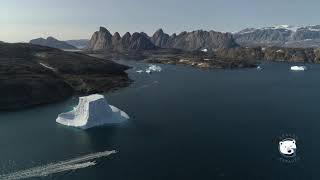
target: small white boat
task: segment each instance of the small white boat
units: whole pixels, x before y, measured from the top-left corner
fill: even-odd
[[[258,70],[262,70],[262,67],[258,66],[257,67],[256,69]]]
[[[149,69],[148,68],[145,72],[149,74],[151,74],[152,71]]]
[[[307,70],[307,67],[305,66],[291,66],[290,70],[291,69],[293,71],[303,71]]]
[[[139,73],[143,73],[143,70],[138,70],[135,72]]]

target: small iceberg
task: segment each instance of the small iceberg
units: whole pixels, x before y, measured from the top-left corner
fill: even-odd
[[[163,69],[159,66],[154,65],[150,65],[146,70],[147,73],[147,71],[154,72],[161,72],[162,70]]]
[[[208,49],[205,48],[205,49],[200,50],[203,52],[208,52]]]
[[[146,70],[142,71],[144,70],[137,70],[136,72],[140,74],[144,72],[149,73],[147,74],[151,74],[153,72],[161,72],[162,70],[163,69],[159,66],[155,65],[149,65],[148,69],[147,67]]]
[[[139,73],[143,73],[143,70],[138,70],[135,72]]]
[[[64,113],[58,115],[56,122],[63,125],[75,127],[82,129],[86,129],[94,127],[99,126],[110,124],[118,124],[123,122],[129,119],[129,116],[123,111],[111,105],[109,105],[107,101],[103,95],[98,94],[88,95],[90,96],[79,97],[79,103],[72,111]]]
[[[291,69],[293,71],[303,71],[307,70],[307,67],[305,66],[291,66],[290,70]]]

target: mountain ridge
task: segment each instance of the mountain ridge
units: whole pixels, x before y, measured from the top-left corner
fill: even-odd
[[[276,26],[257,28],[247,28],[239,31],[233,34],[236,42],[242,46],[247,46],[251,47],[258,46],[269,46],[292,47],[302,47],[306,48],[315,47],[320,47],[320,25],[297,26],[287,25],[280,25]]]
[[[74,50],[79,49],[74,46],[71,45],[64,41],[61,41],[51,36],[50,36],[45,39],[43,38],[38,38],[30,40],[29,43],[31,44],[45,46],[60,49],[65,49]]]

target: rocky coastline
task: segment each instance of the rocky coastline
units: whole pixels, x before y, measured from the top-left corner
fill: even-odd
[[[66,52],[61,50],[42,46],[20,43],[16,44],[2,43],[0,45],[0,110],[11,110],[23,108],[60,101],[76,94],[87,94],[110,91],[122,87],[128,86],[131,81],[125,71],[130,67],[115,63],[111,61],[91,57],[84,54],[70,52]]]

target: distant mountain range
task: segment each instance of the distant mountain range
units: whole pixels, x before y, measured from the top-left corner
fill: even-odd
[[[64,41],[67,43],[79,49],[83,49],[87,47],[89,43],[89,39],[79,39],[77,40],[70,40]]]
[[[187,32],[185,31],[179,34],[178,35],[174,34],[170,36],[168,34],[164,33],[162,29],[158,29],[150,39],[156,46],[163,48],[172,48],[184,50],[191,51],[206,49],[210,51],[213,51],[217,49],[237,47],[239,45],[233,40],[232,34],[228,33],[224,33],[213,31],[195,30],[197,31]]]
[[[240,31],[233,34],[235,41],[242,46],[247,46],[251,47],[258,46],[269,46],[292,47],[305,47],[303,48],[312,47],[320,47],[320,25],[309,26],[301,27],[286,25],[282,25],[278,26],[259,28],[248,28]]]
[[[71,50],[75,50],[78,49],[78,48],[72,45],[71,45],[64,41],[61,41],[52,37],[48,37],[47,39],[41,38],[34,39],[29,42],[31,44],[39,45],[44,46],[51,47],[59,49]]]
[[[201,30],[189,32],[183,32],[177,35],[176,34],[170,35],[164,33],[162,29],[157,30],[151,38],[144,32],[139,33],[135,32],[132,35],[128,32],[121,37],[117,31],[113,36],[105,27],[100,27],[100,30],[94,33],[89,43],[88,50],[114,50],[118,51],[137,50],[150,50],[158,48],[156,47],[165,48],[171,48],[184,50],[189,51],[200,50],[205,49],[214,51],[213,50],[221,48],[230,48],[239,46],[233,39],[232,34],[228,33],[223,33],[212,31],[205,31]]]
[[[203,50],[211,52],[219,49],[239,47],[239,46],[246,47],[280,47],[303,48],[320,48],[320,25],[300,27],[287,25],[279,25],[279,26],[259,28],[249,28],[233,33],[226,33],[211,31],[198,30],[190,32],[185,31],[178,34],[174,34],[170,35],[166,33],[161,29],[158,30],[151,36],[143,32],[136,32],[132,34],[128,32],[121,37],[117,31],[112,35],[105,27],[100,27],[99,31],[94,32],[90,40],[86,39],[60,41],[52,37],[48,37],[47,39],[40,38],[29,41],[31,42],[29,43],[62,49],[81,49],[97,51],[104,50],[109,50],[121,52],[128,51],[153,50],[158,48],[175,49],[186,51],[199,51]]]

